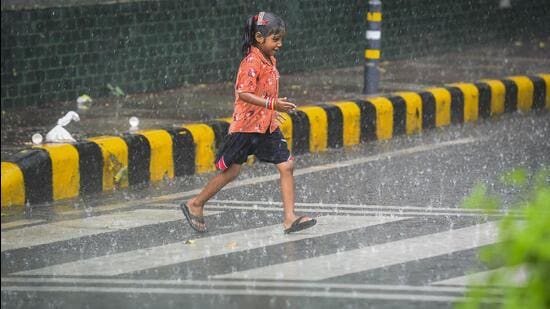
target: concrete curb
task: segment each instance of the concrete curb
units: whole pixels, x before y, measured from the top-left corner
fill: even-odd
[[[99,136],[72,144],[47,144],[20,152],[8,161],[1,163],[1,206],[3,211],[9,207],[21,207],[26,204],[35,204],[73,198],[181,176],[214,171],[214,158],[216,150],[228,129],[230,117],[204,123],[190,124],[176,128],[140,131],[120,136]],[[458,83],[417,92],[400,92],[384,97],[370,97],[354,101],[340,101],[311,106],[299,107],[296,112],[285,115],[288,120],[280,126],[294,154],[309,152],[320,152],[330,148],[344,147],[375,140],[385,140],[400,134],[414,134],[422,130],[468,122],[518,110],[524,112],[539,109],[550,109],[550,72],[533,76],[514,76],[498,80],[482,80],[475,83]]]

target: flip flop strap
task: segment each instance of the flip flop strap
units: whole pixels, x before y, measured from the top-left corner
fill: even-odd
[[[190,219],[202,224],[206,223],[205,222],[203,217],[196,216],[191,213],[190,210],[189,206],[185,204],[186,209],[187,208]]]
[[[204,218],[205,217],[202,217],[196,216],[190,213],[190,210],[189,213],[190,219],[202,224],[204,224],[205,223]]]
[[[292,223],[291,228],[293,227],[297,227],[301,222],[301,220],[306,216],[301,216],[299,217]]]

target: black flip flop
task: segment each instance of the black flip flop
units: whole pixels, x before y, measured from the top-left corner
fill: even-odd
[[[195,224],[194,221],[203,224],[205,223],[203,217],[199,217],[192,214],[191,213],[188,207],[185,203],[183,203],[179,205],[185,217],[192,228],[198,232],[202,233],[207,232],[206,226],[203,230]]]
[[[286,234],[296,232],[309,228],[315,225],[317,221],[315,219],[307,220],[309,221],[299,222],[306,216],[301,216],[295,220],[290,227],[284,230],[285,235]]]

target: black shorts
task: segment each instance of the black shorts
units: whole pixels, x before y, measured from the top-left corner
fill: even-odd
[[[248,155],[254,155],[261,161],[277,164],[288,161],[293,159],[288,148],[287,143],[282,134],[278,127],[273,133],[232,133],[227,135],[224,140],[217,153],[215,163],[216,167],[223,171],[233,164],[242,164],[247,161]]]

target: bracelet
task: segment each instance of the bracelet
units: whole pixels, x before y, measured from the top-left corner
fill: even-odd
[[[271,110],[275,110],[275,98],[267,98],[265,102],[265,108]]]
[[[274,110],[274,99],[272,98],[269,99],[268,109],[270,110]]]

